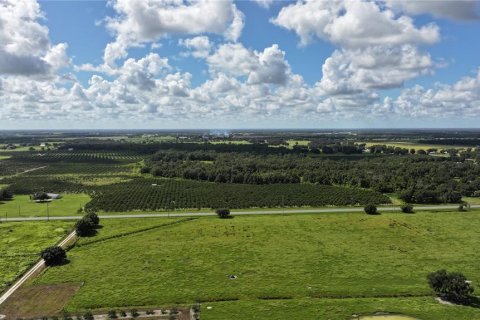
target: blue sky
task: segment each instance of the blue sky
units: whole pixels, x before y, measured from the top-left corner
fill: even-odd
[[[175,3],[155,0],[68,1],[0,0],[0,24],[6,26],[0,34],[0,124],[3,129],[31,128],[270,128],[421,127],[476,127],[480,116],[480,40],[479,1],[465,1],[342,0],[336,1],[230,1],[224,0]]]

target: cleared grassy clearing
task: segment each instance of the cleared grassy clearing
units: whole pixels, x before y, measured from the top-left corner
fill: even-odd
[[[480,204],[480,197],[463,197],[462,200],[465,201],[470,204]]]
[[[46,247],[53,245],[66,235],[72,224],[71,222],[62,222],[57,221],[53,222],[36,222],[22,223],[18,222],[0,223],[0,292],[2,291],[31,265],[39,259],[38,254]]]
[[[343,299],[325,299],[305,298],[289,300],[266,300],[233,301],[209,303],[202,305],[201,320],[220,320],[229,319],[234,315],[236,319],[277,320],[314,320],[319,319],[342,320],[349,319],[354,314],[371,314],[377,311],[384,311],[408,315],[423,320],[439,320],[444,319],[467,320],[480,320],[480,310],[475,308],[458,306],[447,306],[439,304],[432,297],[419,297],[417,298],[377,298]],[[213,307],[207,310],[207,306]]]
[[[390,146],[410,149],[414,149],[417,151],[421,149],[425,150],[430,149],[438,149],[436,150],[445,149],[450,149],[454,148],[457,149],[463,149],[467,148],[465,146],[447,145],[425,144],[423,144],[412,142],[386,141],[370,141],[366,142],[364,141],[362,142],[356,142],[359,143],[365,143],[367,147],[369,147],[373,145],[385,145]]]
[[[53,200],[47,204],[46,202],[40,203],[30,200],[30,195],[15,195],[13,199],[8,201],[0,202],[0,217],[47,217],[47,211],[49,216],[69,216],[77,214],[79,209],[81,208],[90,201],[90,197],[85,194],[63,194],[61,199]]]
[[[238,217],[226,220],[209,217],[143,232],[111,240],[74,248],[69,253],[70,264],[47,270],[36,282],[40,284],[85,283],[66,308],[71,311],[92,308],[168,305],[231,299],[254,300],[261,298],[331,298],[350,297],[367,298],[412,295],[431,295],[425,277],[430,271],[442,268],[461,271],[478,287],[480,276],[477,269],[479,255],[477,249],[480,242],[476,232],[480,226],[480,211],[466,213],[448,212],[443,213],[389,214],[370,216],[360,213],[338,214]],[[121,226],[133,222],[104,220],[99,236],[111,229],[120,230]],[[162,222],[169,219],[149,219],[138,222],[138,228]],[[231,274],[239,276],[234,280],[227,278]]]
[[[287,140],[288,146],[290,148],[292,148],[296,145],[303,146],[309,146],[307,145],[311,142],[308,140]]]

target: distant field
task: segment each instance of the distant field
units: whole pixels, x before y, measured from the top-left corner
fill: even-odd
[[[478,248],[480,241],[477,232],[480,226],[480,210],[466,213],[451,212],[437,213],[424,212],[410,215],[395,213],[370,216],[361,213],[271,216],[239,216],[224,221],[214,217],[205,217],[190,221],[181,221],[173,219],[104,220],[97,236],[80,240],[80,245],[69,251],[70,264],[48,269],[34,284],[85,283],[65,308],[73,312],[86,309],[137,306],[186,305],[203,301],[202,319],[228,319],[228,315],[241,319],[344,319],[354,313],[368,313],[381,310],[406,313],[426,319],[455,319],[437,317],[444,311],[458,319],[480,319],[480,309],[442,306],[434,302],[425,278],[428,273],[441,268],[463,272],[477,288],[480,284],[478,269]],[[213,302],[214,300],[237,300],[232,302]],[[235,280],[228,279],[228,275],[237,275]],[[153,226],[158,226],[151,230],[140,231]],[[206,306],[214,306],[211,310],[205,310]]]
[[[252,144],[248,141],[244,140],[216,140],[214,141],[209,141],[210,143],[215,144]]]
[[[16,195],[13,200],[0,202],[0,218],[11,217],[47,217],[47,203],[38,203],[34,201],[31,201],[29,195]],[[85,194],[64,194],[61,199],[54,200],[48,203],[48,212],[50,216],[57,216],[76,215],[79,208],[83,207],[86,203],[90,201],[90,197]]]
[[[419,150],[421,149],[425,150],[430,149],[430,148],[439,150],[442,149],[450,149],[454,148],[459,149],[463,149],[467,148],[464,146],[446,145],[426,144],[422,144],[411,142],[388,141],[370,141],[366,142],[365,141],[356,143],[365,143],[367,147],[374,145],[385,145],[394,147],[398,147],[402,148]]]
[[[3,160],[8,159],[12,156],[8,155],[0,155],[0,160]]]
[[[0,292],[4,290],[14,280],[25,271],[27,270],[30,265],[36,262],[39,258],[38,254],[45,248],[53,245],[66,235],[72,226],[72,222],[64,222],[57,221],[53,222],[36,222],[22,223],[18,222],[0,223]]]
[[[302,146],[306,146],[308,145],[310,141],[308,140],[287,140],[288,146],[289,148],[293,148],[293,146],[298,145]]]

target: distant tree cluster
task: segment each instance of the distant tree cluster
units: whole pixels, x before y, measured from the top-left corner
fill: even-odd
[[[401,199],[409,203],[431,204],[440,203],[458,203],[463,196],[480,196],[480,167],[473,161],[462,161],[458,158],[442,157],[435,157],[423,155],[407,156],[359,156],[351,155],[330,157],[299,154],[274,154],[262,155],[247,153],[223,153],[208,151],[184,152],[170,151],[158,151],[148,163],[149,171],[155,176],[224,183],[249,184],[295,184],[304,182],[326,185],[341,185],[351,187],[370,188],[383,193],[398,193]]]
[[[10,189],[6,188],[2,188],[1,190],[0,188],[0,201],[9,200],[13,198],[13,193]]]

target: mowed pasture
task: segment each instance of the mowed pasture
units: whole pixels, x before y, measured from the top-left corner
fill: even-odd
[[[39,259],[39,253],[45,248],[53,245],[65,236],[72,227],[72,222],[54,221],[56,222],[18,222],[0,223],[0,292],[2,291]]]
[[[240,216],[224,220],[213,217],[204,217],[193,220],[156,219],[104,220],[97,236],[83,239],[69,253],[70,264],[48,269],[36,281],[37,286],[67,283],[84,283],[65,308],[71,312],[92,309],[105,309],[135,306],[154,306],[187,305],[200,301],[204,307],[212,305],[212,310],[202,310],[202,319],[225,319],[233,317],[243,319],[346,319],[352,314],[386,311],[405,313],[423,319],[454,319],[447,316],[442,318],[437,315],[455,315],[455,319],[480,319],[480,309],[439,305],[435,302],[426,280],[427,274],[441,268],[463,272],[476,287],[480,287],[480,275],[478,271],[480,211],[465,212],[423,212],[415,214],[387,213],[377,216],[368,216],[361,213],[270,216]]]
[[[442,305],[430,297],[395,297],[393,298],[360,298],[328,299],[306,298],[279,300],[245,300],[207,303],[202,306],[202,320],[220,320],[231,319],[233,314],[235,319],[278,320],[315,320],[319,319],[340,320],[359,320],[354,315],[370,315],[376,312],[388,312],[393,314],[408,315],[420,320],[480,320],[480,312],[478,308]]]
[[[62,194],[62,198],[50,201],[51,202],[36,202],[31,200],[29,195],[15,195],[12,200],[0,201],[0,220],[4,218],[31,217],[65,216],[71,216],[79,214],[84,214],[78,211],[90,201],[90,197],[88,195],[80,193],[81,194]]]

